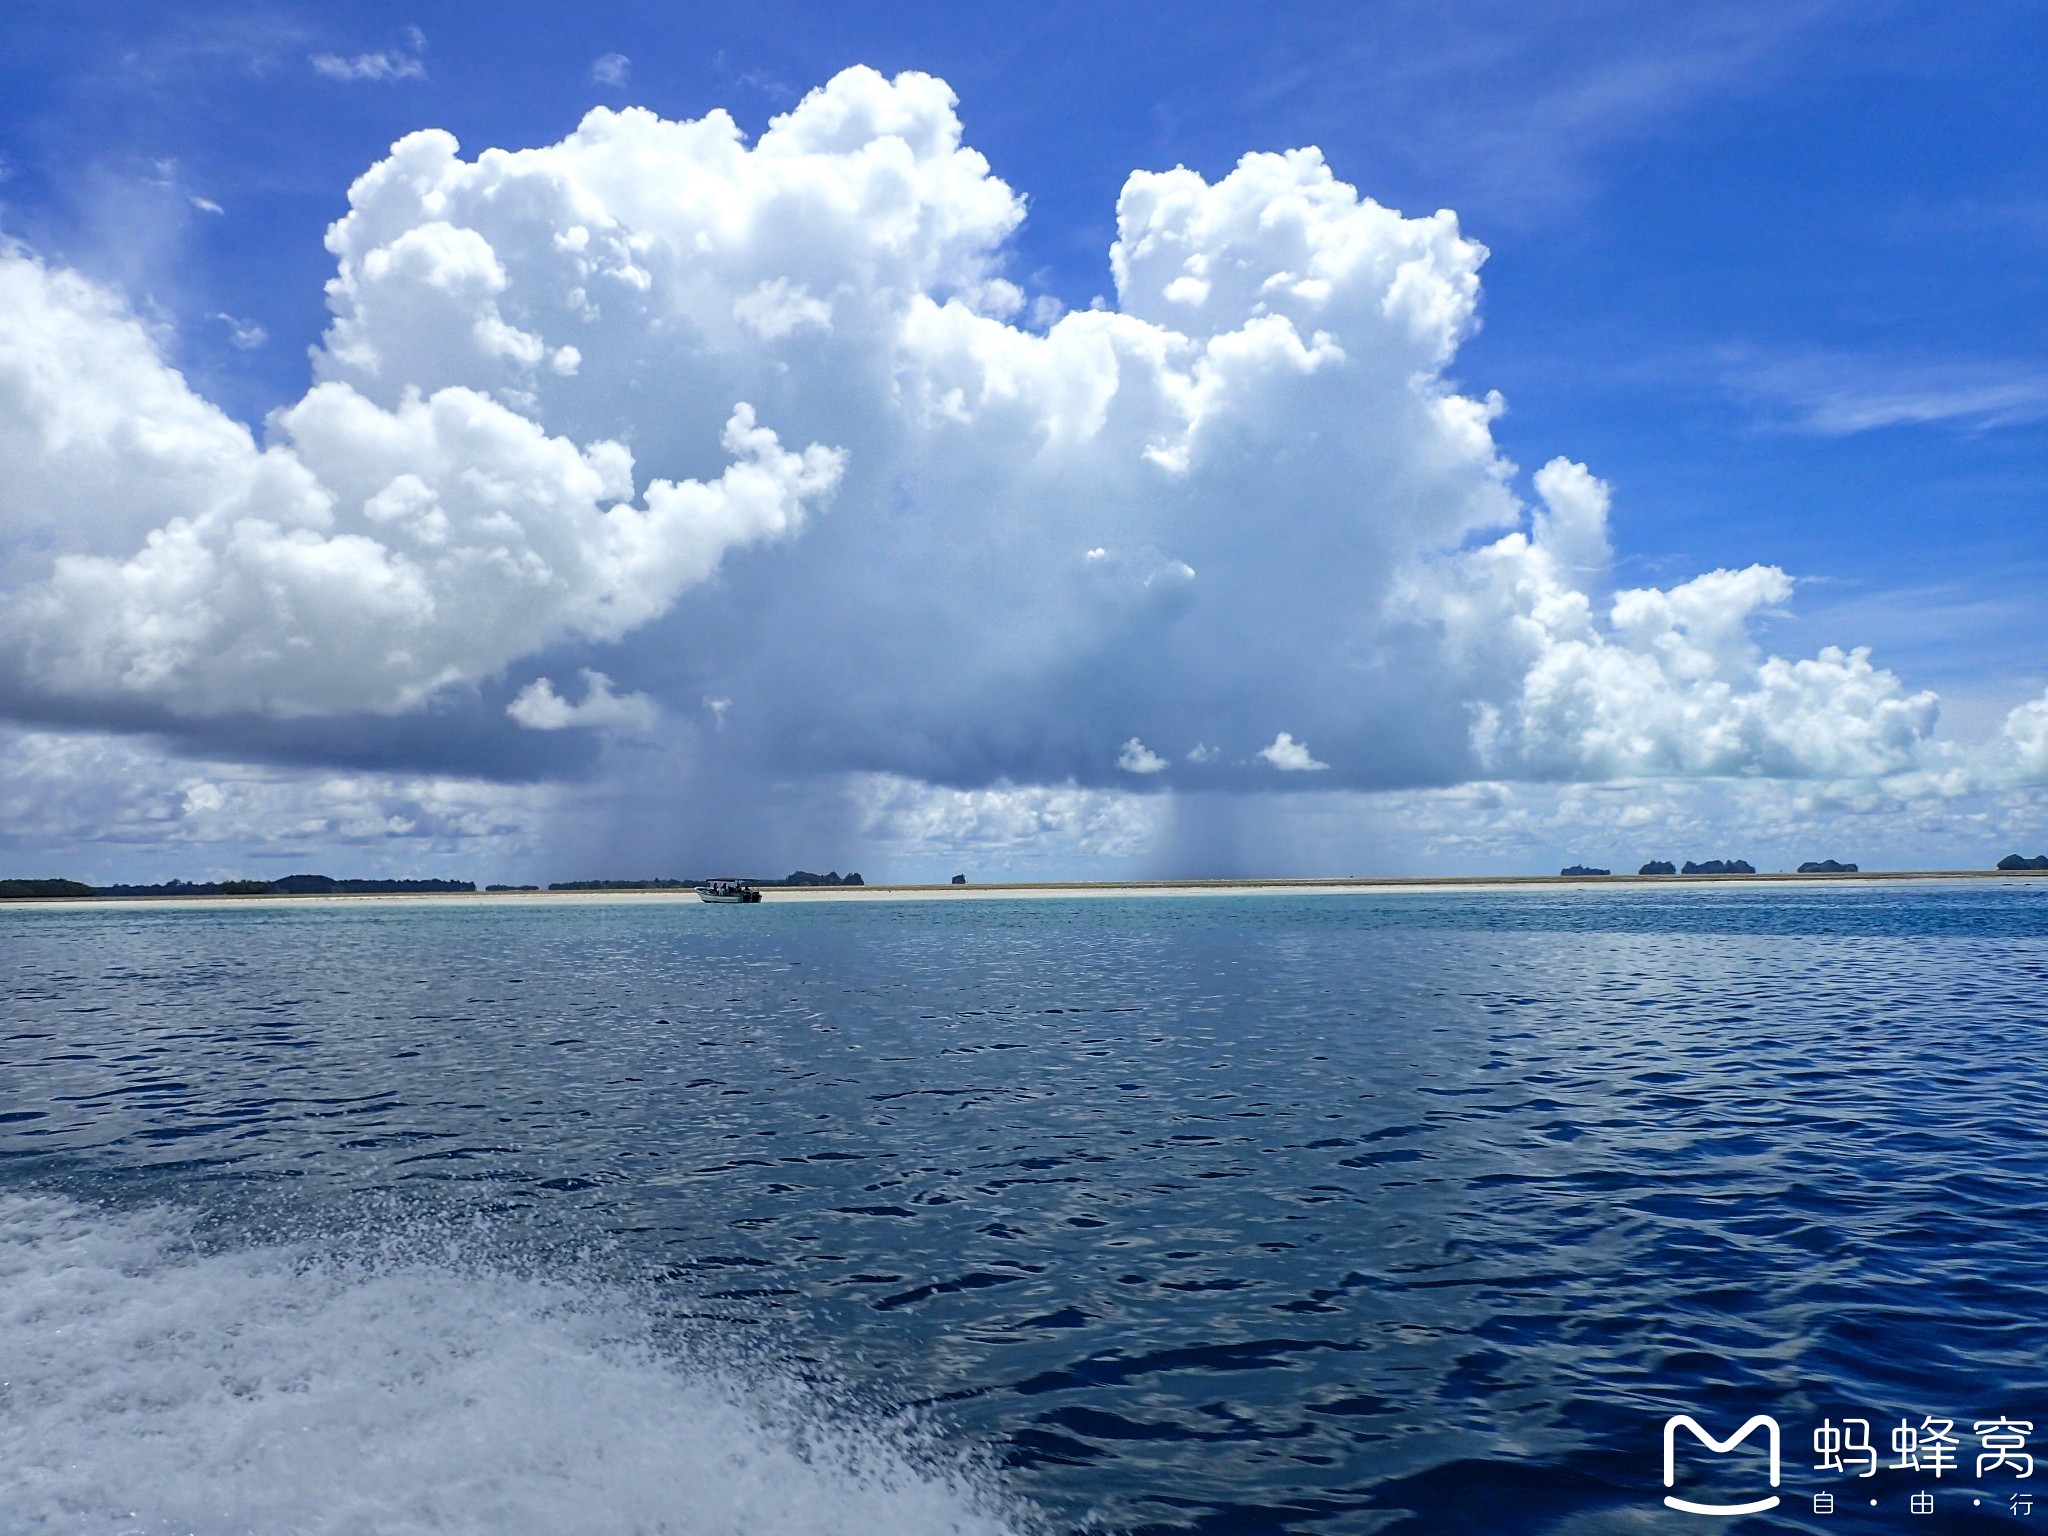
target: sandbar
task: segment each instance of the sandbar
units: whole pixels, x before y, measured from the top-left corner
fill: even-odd
[[[1786,885],[1866,886],[1893,883],[2020,882],[2048,880],[2044,871],[1925,870],[1803,874],[1545,876],[1537,875],[1484,875],[1072,881],[762,887],[763,903],[1000,900],[1095,898],[1538,891],[1545,890],[1758,889]],[[231,907],[269,909],[327,906],[374,907],[394,906],[699,904],[694,889],[545,891],[85,897],[0,899],[0,909],[33,911]]]

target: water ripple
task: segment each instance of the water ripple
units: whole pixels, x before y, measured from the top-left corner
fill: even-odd
[[[193,1212],[224,1242],[324,1227],[347,1241],[380,1201],[426,1219],[518,1229],[596,1282],[642,1286],[665,1314],[750,1329],[879,1405],[923,1406],[961,1446],[992,1447],[1010,1483],[1058,1520],[1145,1532],[1622,1531],[1660,1517],[1657,1432],[1666,1414],[1777,1412],[1792,1427],[1842,1413],[2048,1416],[2048,1328],[2037,1295],[2048,1257],[2048,1132],[2036,1066],[2048,1004],[2048,890],[1983,887],[866,905],[0,912],[0,1187]],[[1818,1486],[1789,1427],[1787,1492]],[[1926,1530],[1969,1519],[1944,1504]]]

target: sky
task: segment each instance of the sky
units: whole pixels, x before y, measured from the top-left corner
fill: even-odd
[[[1963,869],[2048,846],[2048,357],[2048,18],[2037,4],[1778,4],[725,6],[88,5],[10,14],[0,80],[0,873],[107,881],[321,872],[526,881],[858,869],[870,879],[1516,872],[1718,857]]]

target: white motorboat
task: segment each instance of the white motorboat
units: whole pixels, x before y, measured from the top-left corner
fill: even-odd
[[[762,900],[761,891],[744,881],[729,879],[707,880],[695,888],[701,901],[709,903],[755,903]]]

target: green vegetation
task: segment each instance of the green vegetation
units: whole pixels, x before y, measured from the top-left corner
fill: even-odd
[[[71,880],[54,878],[50,879],[0,879],[0,899],[21,899],[67,897],[88,897],[96,894],[93,887]]]
[[[321,875],[298,874],[272,880],[242,879],[214,882],[188,882],[177,879],[150,885],[114,884],[97,887],[67,879],[0,879],[0,899],[44,899],[56,897],[188,898],[198,896],[219,896],[475,892],[474,882],[431,879],[337,879]]]

